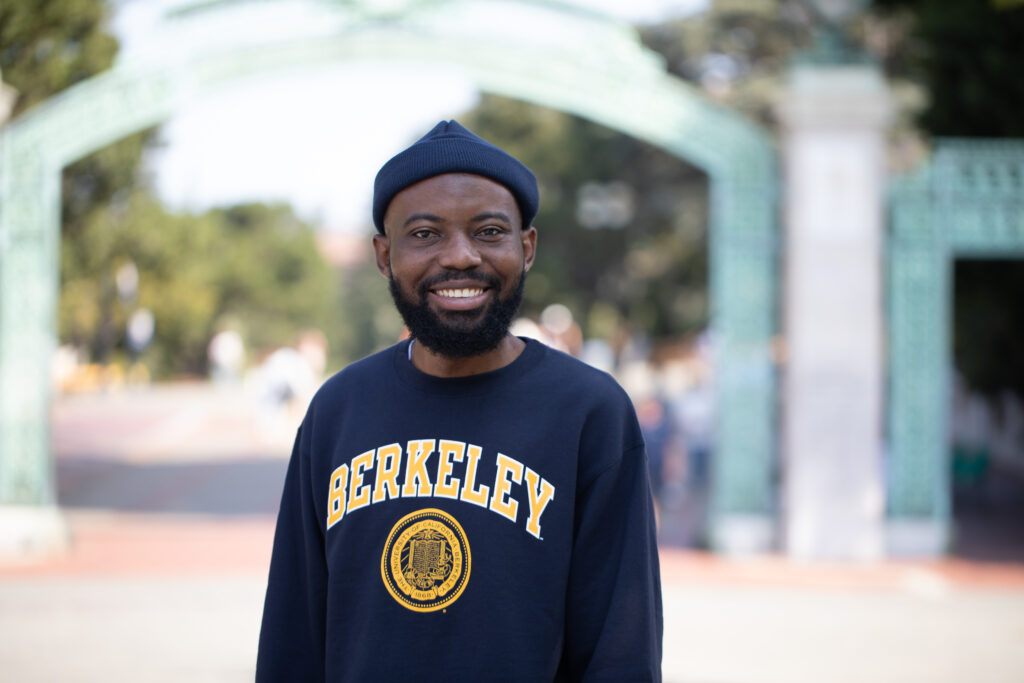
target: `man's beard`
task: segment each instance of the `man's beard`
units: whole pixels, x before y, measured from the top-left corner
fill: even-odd
[[[453,280],[474,280],[485,284],[498,293],[501,284],[495,277],[478,274],[454,273],[441,275],[424,281],[418,289],[419,303],[406,298],[392,274],[389,280],[389,290],[396,306],[412,337],[432,351],[442,356],[454,359],[467,358],[480,355],[496,349],[508,333],[508,329],[522,302],[525,280],[525,268],[506,299],[497,294],[491,303],[468,311],[449,311],[445,313],[445,320],[431,309],[428,303],[428,290],[443,282]],[[481,312],[484,307],[483,318],[477,323],[472,322]]]

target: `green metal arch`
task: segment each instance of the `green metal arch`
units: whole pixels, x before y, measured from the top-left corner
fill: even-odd
[[[363,3],[274,1],[206,3],[166,18],[146,40],[147,48],[111,69],[48,100],[0,130],[0,504],[51,504],[55,502],[48,452],[48,362],[55,343],[59,226],[59,173],[64,166],[131,133],[164,121],[182,104],[233,83],[352,62],[431,63],[464,75],[482,90],[570,112],[651,143],[705,170],[711,179],[710,243],[712,327],[718,346],[718,442],[713,502],[715,523],[746,517],[768,518],[774,510],[772,472],[775,444],[774,371],[769,348],[776,328],[776,154],[768,135],[739,115],[710,103],[689,85],[667,74],[659,56],[643,47],[631,26],[557,2],[434,0],[430,2],[388,2],[383,12]],[[252,26],[272,26],[273,31],[245,29]]]
[[[1024,257],[1024,140],[936,139],[932,159],[913,174],[897,180],[891,189],[887,265],[889,376],[888,419],[888,513],[890,524],[899,526],[932,555],[946,551],[950,537],[952,516],[948,432],[952,358],[952,264],[956,257]]]

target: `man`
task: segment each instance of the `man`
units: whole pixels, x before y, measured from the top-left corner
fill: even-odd
[[[257,681],[660,681],[662,614],[652,506],[641,431],[626,395],[610,377],[533,340],[514,337],[507,330],[521,300],[525,275],[535,259],[538,192],[534,175],[516,159],[452,121],[444,122],[385,164],[376,177],[373,206],[376,260],[412,338],[356,363],[329,379],[314,398],[299,431],[288,470],[274,544],[257,664]]]

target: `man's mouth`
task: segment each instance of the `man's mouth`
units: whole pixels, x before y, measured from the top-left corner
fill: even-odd
[[[460,288],[458,289],[435,289],[435,293],[446,298],[452,298],[456,299],[465,298],[469,298],[481,295],[485,290],[481,288]]]
[[[428,289],[429,296],[441,310],[456,313],[468,314],[478,310],[486,304],[493,288],[481,282],[481,284],[462,282],[460,283],[442,283]]]

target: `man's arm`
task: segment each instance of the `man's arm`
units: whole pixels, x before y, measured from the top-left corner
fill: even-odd
[[[654,516],[644,449],[642,445],[625,452],[620,460],[602,472],[577,495],[576,528],[567,602],[566,643],[563,665],[570,680],[601,681],[661,681],[662,605]]]
[[[308,440],[299,429],[286,477],[277,523],[260,636],[256,673],[256,683],[271,683],[281,681],[300,681],[313,683],[324,680],[324,659],[326,592],[326,570],[323,533],[316,517],[312,494]]]

